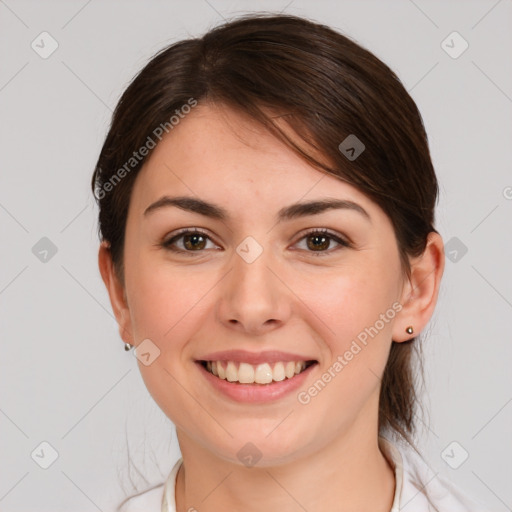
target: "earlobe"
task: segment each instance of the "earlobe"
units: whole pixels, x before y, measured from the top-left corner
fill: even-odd
[[[103,241],[100,246],[98,256],[98,265],[102,279],[107,289],[114,314],[119,327],[119,332],[122,340],[127,343],[134,345],[130,313],[126,299],[124,287],[120,281],[115,271],[108,242]]]
[[[401,299],[402,309],[396,318],[393,333],[393,341],[398,342],[407,341],[418,335],[427,325],[434,311],[436,305],[445,264],[444,246],[441,235],[433,231],[428,234],[426,247],[422,255],[411,260],[411,277],[404,287]],[[407,331],[408,326],[413,328],[413,334]]]

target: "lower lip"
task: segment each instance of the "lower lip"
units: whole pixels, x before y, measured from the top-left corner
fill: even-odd
[[[233,382],[217,377],[204,368],[201,363],[196,362],[201,372],[212,386],[217,390],[229,398],[238,402],[251,403],[264,403],[277,400],[291,393],[299,388],[304,382],[317,363],[311,365],[303,371],[291,378],[285,378],[283,381],[266,384],[241,384],[237,382]]]

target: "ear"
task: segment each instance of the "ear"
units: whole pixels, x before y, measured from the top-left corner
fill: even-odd
[[[108,242],[102,242],[99,249],[98,260],[99,269],[104,283],[109,294],[111,305],[119,327],[119,333],[124,342],[134,345],[130,313],[127,302],[124,287],[120,281],[114,269],[110,248]]]
[[[398,342],[408,341],[419,334],[427,325],[434,311],[438,296],[442,276],[444,271],[445,261],[444,247],[442,237],[436,232],[432,231],[428,234],[426,247],[422,255],[411,260],[411,278],[404,285],[400,301],[402,308],[396,318],[393,330],[393,341]],[[413,326],[414,334],[408,334],[405,329],[409,326]]]

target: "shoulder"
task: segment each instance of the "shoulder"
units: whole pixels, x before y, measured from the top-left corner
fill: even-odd
[[[164,493],[164,482],[139,494],[131,496],[121,503],[116,512],[161,512]]]
[[[397,488],[399,511],[407,506],[407,512],[484,512],[488,510],[488,506],[479,502],[463,490],[438,473],[432,470],[425,461],[411,448],[405,445],[399,444],[386,439],[382,445],[393,462],[397,481]]]
[[[122,502],[116,510],[116,512],[175,512],[175,488],[176,478],[179,468],[184,460],[180,457],[176,462],[165,482],[163,482],[143,492],[128,498]]]

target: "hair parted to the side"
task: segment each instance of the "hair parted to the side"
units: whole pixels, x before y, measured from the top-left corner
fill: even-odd
[[[259,13],[242,16],[212,29],[203,36],[174,43],[156,54],[134,79],[123,94],[116,108],[92,178],[92,187],[99,206],[99,231],[102,239],[108,242],[117,274],[123,283],[123,245],[128,208],[133,183],[148,155],[127,169],[126,164],[137,150],[145,145],[157,127],[162,126],[191,100],[233,108],[259,123],[289,146],[314,167],[354,186],[381,207],[393,224],[404,276],[410,277],[409,257],[420,256],[425,249],[428,235],[434,228],[434,212],[439,190],[422,119],[415,103],[392,70],[374,55],[347,37],[324,25],[296,16]],[[379,416],[379,433],[393,431],[413,446],[417,400],[417,376],[423,372],[418,336],[409,341],[392,344],[380,391]],[[365,144],[365,150],[352,162],[337,147],[350,133],[355,135]],[[271,112],[276,112],[297,137],[291,138],[278,126]],[[106,186],[124,165],[123,177],[112,186]],[[421,371],[414,368],[416,348]]]

